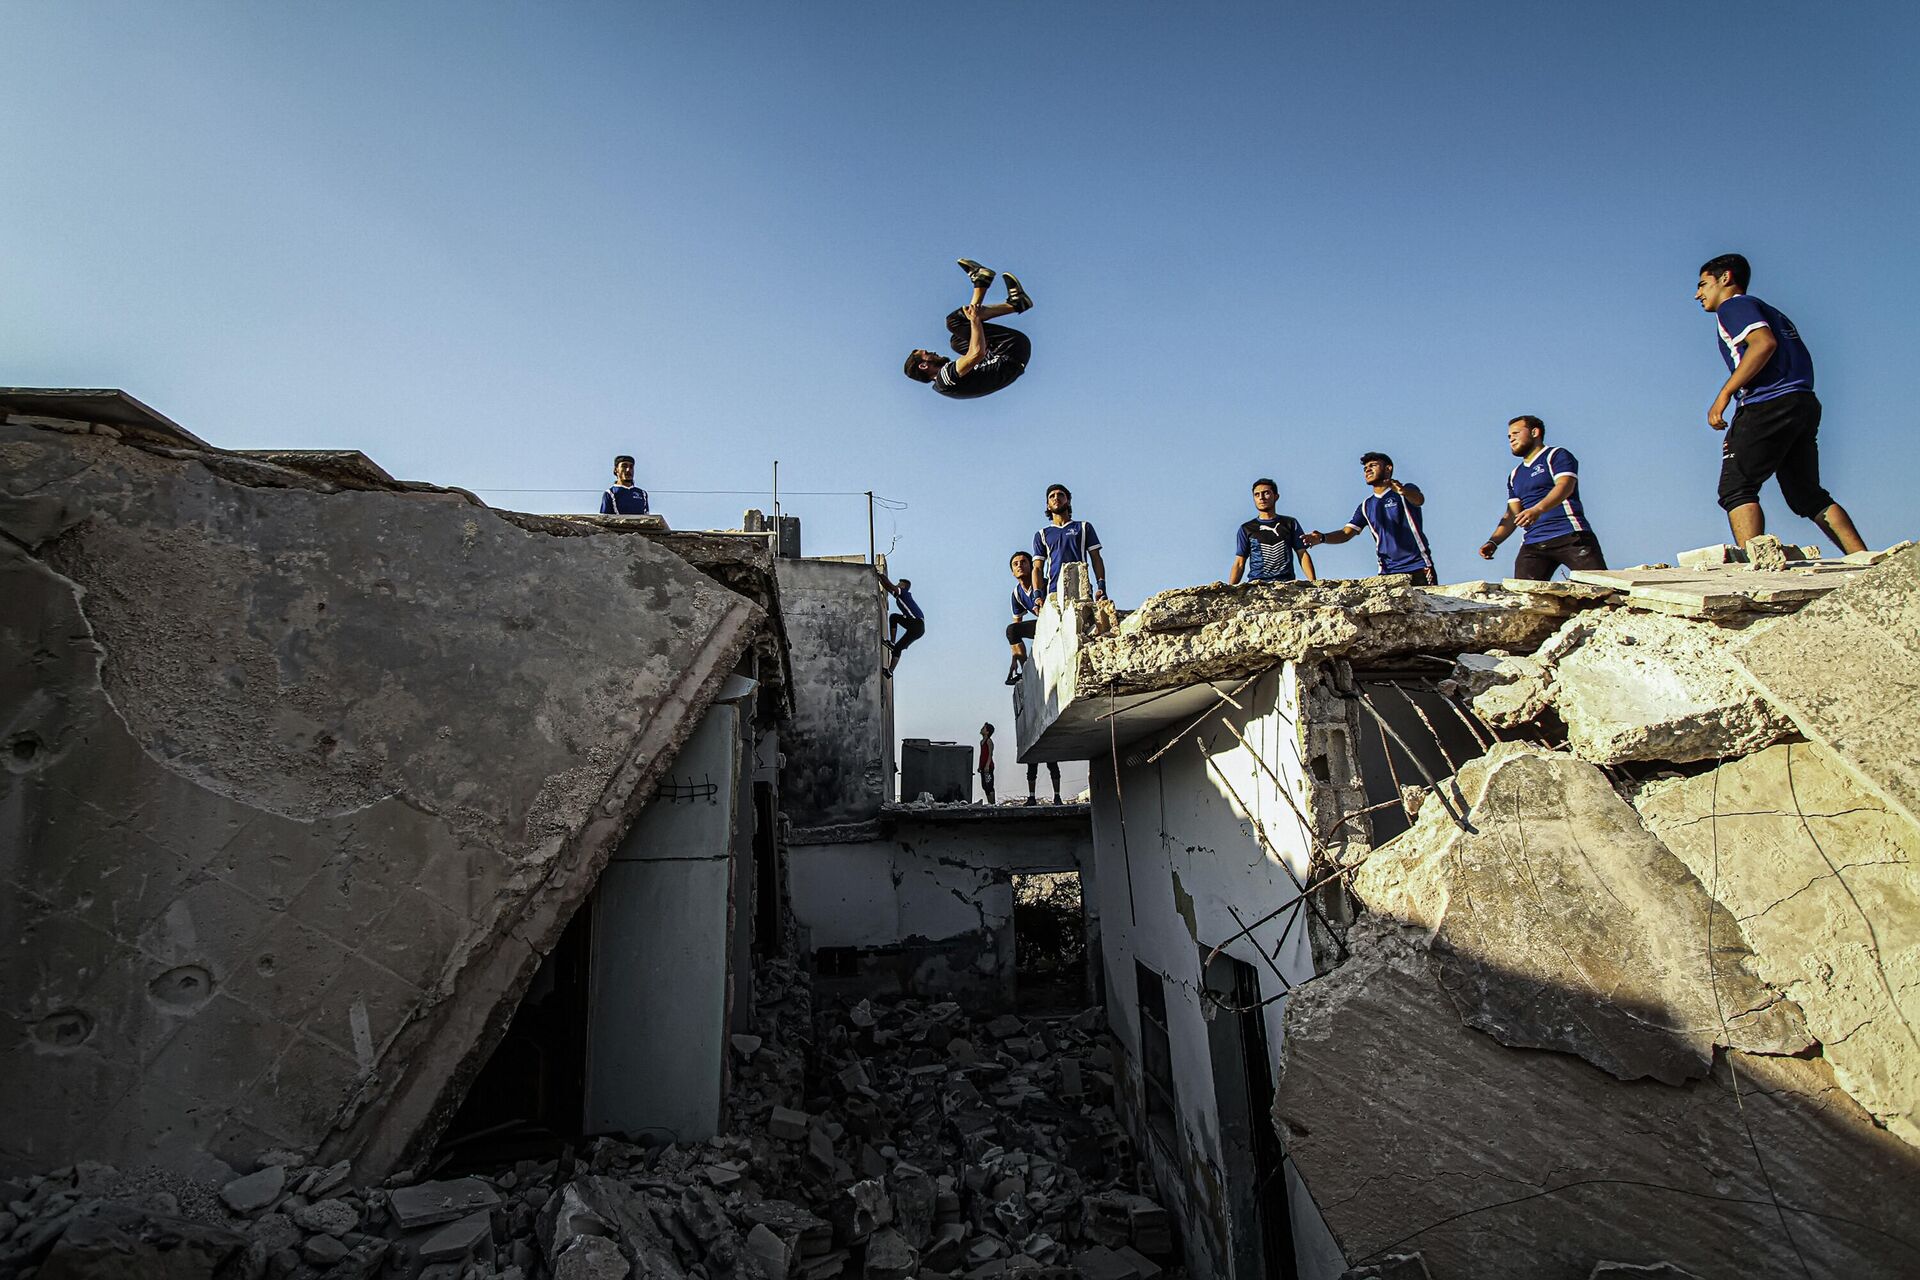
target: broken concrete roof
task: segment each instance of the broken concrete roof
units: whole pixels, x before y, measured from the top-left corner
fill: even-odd
[[[0,721],[11,726],[0,804],[11,828],[0,842],[0,929],[15,943],[0,960],[0,989],[11,993],[5,1073],[18,1122],[0,1133],[0,1164],[44,1168],[80,1154],[136,1165],[175,1147],[319,1149],[375,1173],[421,1151],[489,1052],[535,968],[763,620],[763,611],[647,539],[546,536],[452,493],[351,490],[276,464],[211,450],[0,425],[1,610]]]
[[[206,447],[205,442],[124,391],[118,389],[0,388],[0,408],[8,418],[15,415],[57,422],[106,426],[140,440]]]

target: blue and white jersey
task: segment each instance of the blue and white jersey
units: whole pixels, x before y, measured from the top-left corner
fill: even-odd
[[[1577,460],[1568,450],[1555,446],[1543,447],[1531,460],[1517,465],[1509,475],[1508,498],[1518,502],[1523,510],[1534,506],[1550,492],[1560,477],[1578,475]],[[1577,483],[1567,499],[1523,531],[1523,545],[1535,544],[1571,534],[1591,531]]]
[[[1047,595],[1044,591],[1036,593],[1023,585],[1016,585],[1011,594],[1012,619],[1019,622],[1028,612],[1037,615]]]
[[[924,613],[914,600],[910,591],[905,589],[898,589],[894,592],[895,598],[902,613],[913,619],[924,619]]]
[[[1257,517],[1243,523],[1237,531],[1235,555],[1245,560],[1245,576],[1248,581],[1292,581],[1296,579],[1294,553],[1306,551],[1303,531],[1297,520],[1289,516],[1277,515],[1269,519]]]
[[[650,515],[649,497],[645,490],[636,486],[623,486],[617,484],[608,488],[603,494],[600,510],[600,514],[637,515]]]
[[[1730,373],[1735,370],[1755,329],[1770,329],[1777,343],[1775,352],[1752,380],[1736,393],[1740,404],[1757,403],[1795,392],[1813,390],[1814,374],[1811,356],[1792,321],[1776,309],[1751,295],[1739,294],[1721,303],[1715,313],[1719,349]]]
[[[1034,536],[1032,553],[1036,559],[1045,558],[1047,594],[1057,591],[1060,571],[1064,564],[1079,561],[1090,561],[1090,553],[1102,545],[1091,523],[1080,520],[1070,520],[1063,524],[1043,526]]]
[[[1375,540],[1379,566],[1382,573],[1413,573],[1434,568],[1430,547],[1425,537],[1420,507],[1406,501],[1402,495],[1390,489],[1384,494],[1371,494],[1359,504],[1348,522],[1348,528],[1367,528]]]

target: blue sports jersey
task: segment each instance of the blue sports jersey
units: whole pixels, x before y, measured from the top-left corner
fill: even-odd
[[[1753,331],[1763,327],[1771,330],[1778,347],[1757,375],[1735,394],[1741,404],[1761,402],[1794,392],[1814,390],[1814,372],[1811,357],[1794,324],[1781,312],[1753,296],[1740,293],[1722,302],[1715,313],[1719,349],[1730,373],[1735,369]]]
[[[1567,449],[1551,446],[1542,448],[1530,462],[1523,462],[1515,467],[1509,477],[1508,496],[1524,509],[1534,506],[1546,496],[1561,476],[1578,476],[1577,459]],[[1535,544],[1573,533],[1590,532],[1592,527],[1586,518],[1577,484],[1566,500],[1544,515],[1523,531],[1523,545]]]
[[[1291,581],[1296,579],[1294,556],[1296,551],[1305,551],[1304,534],[1297,520],[1289,516],[1277,515],[1270,519],[1256,517],[1243,523],[1237,531],[1235,556],[1246,560],[1245,574],[1247,581]]]
[[[1351,528],[1367,528],[1375,539],[1378,562],[1382,573],[1410,573],[1434,569],[1429,543],[1425,538],[1420,507],[1406,501],[1402,495],[1390,489],[1385,494],[1371,494],[1358,505],[1347,526]]]
[[[1036,593],[1023,585],[1016,585],[1011,594],[1011,606],[1013,620],[1018,621],[1027,613],[1037,614],[1045,599],[1045,592]]]
[[[600,514],[639,515],[650,514],[649,498],[645,490],[636,486],[613,485],[603,493]]]
[[[898,589],[894,594],[899,607],[904,614],[915,619],[924,619],[924,613],[914,600],[910,591],[905,589]]]
[[[1070,520],[1064,524],[1043,526],[1035,535],[1031,552],[1036,559],[1045,558],[1047,591],[1051,593],[1057,590],[1060,571],[1064,564],[1077,561],[1089,561],[1090,553],[1101,545],[1093,526],[1083,520]]]

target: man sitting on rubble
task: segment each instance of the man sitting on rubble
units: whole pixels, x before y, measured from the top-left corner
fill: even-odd
[[[983,724],[979,743],[977,768],[986,802],[989,806],[995,804],[995,776],[993,750],[993,742],[994,726],[989,722]]]
[[[1098,535],[1090,523],[1072,518],[1072,493],[1062,484],[1054,484],[1046,491],[1045,510],[1050,523],[1035,533],[1032,547],[1033,563],[1031,581],[1032,589],[1044,597],[1058,591],[1060,573],[1065,564],[1082,560],[1090,566],[1093,596],[1097,600],[1106,598],[1104,565]]]
[[[615,484],[604,491],[600,506],[600,514],[628,515],[647,515],[651,513],[648,492],[634,484],[635,460],[631,455],[618,455],[613,464]]]
[[[1363,527],[1371,532],[1376,544],[1377,560],[1381,574],[1407,574],[1420,586],[1437,586],[1437,577],[1430,548],[1424,534],[1422,510],[1425,496],[1417,485],[1395,480],[1393,459],[1383,452],[1370,451],[1362,455],[1363,481],[1371,487],[1372,495],[1363,499],[1342,529],[1332,532],[1312,531],[1303,536],[1307,548],[1324,543],[1336,546],[1353,538]]]
[[[1022,667],[1029,657],[1025,641],[1035,638],[1038,612],[1045,599],[1045,588],[1033,588],[1033,557],[1022,550],[1010,556],[1009,567],[1015,582],[1011,595],[1012,619],[1005,632],[1011,651],[1010,665],[1005,683],[1011,686],[1019,682]]]
[[[904,371],[909,378],[931,384],[936,392],[949,398],[980,398],[1009,386],[1024,373],[1031,354],[1031,340],[1022,332],[986,322],[1032,309],[1033,303],[1012,273],[1000,273],[1006,287],[1006,303],[986,305],[985,293],[996,277],[994,271],[964,257],[957,262],[966,271],[973,286],[971,303],[947,315],[951,347],[961,357],[956,361],[923,349],[914,349],[906,359]]]
[[[1820,483],[1817,437],[1823,407],[1815,395],[1812,359],[1794,324],[1781,312],[1747,293],[1751,266],[1741,254],[1725,254],[1701,266],[1696,296],[1704,310],[1716,316],[1719,350],[1730,372],[1709,410],[1708,425],[1725,433],[1718,497],[1736,543],[1743,548],[1766,528],[1758,492],[1767,479],[1776,475],[1789,510],[1815,522],[1846,553],[1867,549],[1849,516]],[[1726,414],[1736,399],[1739,406],[1730,426]]]
[[[1237,532],[1235,556],[1228,580],[1230,585],[1239,585],[1244,574],[1249,582],[1296,580],[1295,553],[1308,582],[1317,578],[1300,523],[1291,516],[1277,514],[1277,484],[1273,479],[1263,477],[1253,482],[1252,493],[1257,516],[1242,523]]]
[[[894,597],[898,611],[889,616],[889,658],[882,671],[883,676],[890,677],[896,667],[902,652],[925,633],[924,613],[911,594],[911,580],[904,578],[896,585],[883,574],[879,574],[879,580],[886,591]]]
[[[1522,548],[1516,555],[1513,578],[1546,582],[1559,569],[1606,569],[1604,554],[1578,494],[1578,460],[1565,448],[1544,444],[1545,423],[1537,416],[1521,415],[1507,424],[1510,452],[1522,461],[1509,473],[1507,507],[1496,528],[1478,552],[1483,559],[1492,559],[1496,549],[1516,528],[1524,530]]]

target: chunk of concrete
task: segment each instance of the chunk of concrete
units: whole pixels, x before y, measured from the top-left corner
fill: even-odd
[[[1635,1276],[1643,1280],[1701,1280],[1700,1276],[1666,1262],[1658,1262],[1645,1265],[1606,1261],[1597,1263],[1586,1280],[1634,1280]]]
[[[425,1261],[456,1261],[471,1257],[479,1246],[491,1237],[491,1215],[487,1212],[479,1212],[450,1223],[424,1240],[419,1247],[418,1256]]]
[[[1821,601],[1749,635],[1734,654],[1752,680],[1807,738],[1823,744],[1868,787],[1913,823],[1920,823],[1920,721],[1910,711],[1920,703],[1920,546],[1863,571]]]
[[[500,1202],[499,1196],[490,1185],[480,1179],[470,1178],[429,1182],[393,1189],[389,1194],[389,1210],[396,1224],[404,1231],[461,1218],[477,1211],[490,1209]]]
[[[1920,1148],[1920,961],[1920,832],[1865,788],[1822,747],[1785,743],[1700,776],[1648,784],[1635,800],[1647,824],[1734,916],[1755,973],[1798,1005],[1841,1086],[1891,1132]]]
[[[287,1176],[285,1166],[269,1165],[253,1173],[227,1183],[221,1189],[220,1195],[230,1210],[238,1214],[249,1214],[265,1208],[280,1196],[285,1187]]]
[[[1371,1262],[1351,1268],[1342,1274],[1339,1280],[1432,1280],[1421,1254],[1417,1253],[1391,1253]]]
[[[1604,764],[1644,761],[1688,762],[1742,755],[1792,735],[1792,724],[1753,689],[1733,658],[1733,646],[1742,636],[1711,622],[1622,609],[1583,616],[1584,639],[1552,663],[1550,699],[1567,728],[1567,746],[1582,759]]]
[[[1813,1044],[1795,1008],[1751,973],[1731,916],[1708,896],[1686,865],[1655,838],[1597,768],[1563,754],[1502,742],[1458,774],[1456,801],[1464,801],[1470,830],[1460,830],[1442,805],[1424,805],[1414,827],[1372,854],[1354,880],[1354,892],[1368,909],[1433,932],[1432,961],[1463,1022],[1509,1046],[1571,1053],[1623,1080],[1650,1078],[1673,1084],[1707,1075],[1717,1045],[1780,1053],[1800,1052]],[[1717,927],[1710,962],[1704,932],[1710,921]]]
[[[614,1241],[605,1237],[585,1236],[576,1238],[554,1262],[552,1273],[555,1280],[624,1280],[631,1272],[631,1265]]]
[[[194,1277],[234,1274],[247,1250],[247,1240],[236,1232],[170,1215],[142,1211],[123,1203],[95,1201],[79,1204],[49,1246],[35,1274],[47,1280],[184,1280]],[[20,1256],[0,1253],[0,1265],[20,1263]]]
[[[642,536],[534,532],[445,492],[339,491],[292,471],[213,450],[158,452],[127,442],[0,423],[0,709],[10,753],[0,776],[0,879],[14,887],[0,898],[0,986],[40,1013],[0,1053],[17,1123],[0,1132],[0,1167],[43,1168],[87,1155],[130,1168],[166,1141],[194,1142],[231,1161],[256,1149],[264,1132],[373,1179],[429,1145],[506,1026],[520,994],[765,617],[761,610]]]

